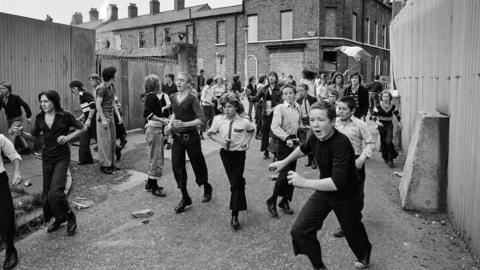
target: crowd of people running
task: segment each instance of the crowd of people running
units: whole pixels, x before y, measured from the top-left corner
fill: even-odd
[[[202,69],[195,84],[187,73],[166,74],[164,82],[156,75],[149,75],[144,78],[141,97],[144,105],[145,137],[150,149],[149,162],[145,189],[158,197],[168,196],[159,182],[162,178],[164,163],[164,149],[170,149],[173,174],[182,198],[173,211],[183,213],[193,203],[187,189],[186,152],[189,156],[197,185],[203,186],[202,202],[206,203],[212,200],[213,188],[208,179],[208,169],[201,147],[201,141],[207,136],[221,146],[220,157],[230,184],[231,227],[236,230],[240,229],[239,212],[247,209],[244,174],[247,150],[253,137],[261,141],[260,150],[266,160],[273,154],[273,161],[268,168],[276,174],[271,178],[275,182],[271,195],[266,202],[266,209],[272,217],[278,217],[277,205],[284,214],[295,214],[290,205],[295,187],[316,190],[301,209],[291,231],[294,253],[307,255],[315,269],[327,269],[323,263],[317,233],[329,212],[334,210],[340,226],[333,234],[338,237],[344,236],[357,259],[354,266],[360,269],[368,267],[372,248],[361,219],[364,203],[365,161],[372,156],[376,144],[367,128],[367,117],[377,123],[380,136],[380,150],[385,161],[391,167],[398,154],[393,143],[393,117],[400,118],[389,91],[383,89],[378,77],[369,85],[363,83],[360,73],[353,73],[346,84],[342,73],[334,72],[328,79],[326,74],[304,70],[297,83],[292,76],[272,72],[259,78],[249,77],[248,85],[242,87],[239,75],[234,75],[229,82],[219,75],[213,78],[206,78]],[[64,191],[70,159],[69,143],[79,137],[79,165],[92,164],[91,140],[96,139],[100,171],[108,175],[119,169],[115,164],[127,142],[115,81],[116,67],[105,67],[100,74],[92,74],[89,78],[91,92],[84,89],[82,82],[75,80],[69,85],[73,94],[78,95],[82,114],[77,118],[61,107],[60,96],[55,90],[42,91],[38,96],[41,112],[32,120],[32,113],[28,104],[13,92],[11,83],[0,82],[0,107],[5,109],[8,125],[7,137],[0,134],[0,147],[5,159],[11,160],[15,168],[11,184],[0,159],[0,235],[6,243],[6,257],[3,269],[13,269],[19,260],[14,245],[15,215],[9,186],[21,183],[21,154],[30,151],[27,141],[42,141],[43,186],[42,199],[45,221],[55,218],[46,229],[49,233],[58,230],[63,222],[67,222],[66,230],[68,235],[74,235],[78,224]],[[296,159],[307,155],[306,167],[319,170],[321,176],[316,179],[305,179],[297,167]],[[23,128],[22,106],[31,126],[30,133]]]

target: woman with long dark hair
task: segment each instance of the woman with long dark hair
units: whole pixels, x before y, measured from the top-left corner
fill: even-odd
[[[15,134],[30,140],[37,141],[41,133],[43,134],[42,169],[43,175],[43,190],[42,195],[43,209],[45,222],[48,222],[53,216],[56,220],[48,227],[47,232],[53,232],[59,229],[62,223],[67,222],[67,235],[73,235],[77,227],[75,215],[69,205],[65,191],[68,170],[70,162],[70,150],[68,142],[77,137],[83,132],[87,130],[86,126],[77,120],[68,112],[63,110],[60,104],[60,95],[54,90],[47,90],[38,95],[41,107],[41,111],[36,117],[33,129],[30,134],[19,130]],[[76,129],[73,133],[69,133],[71,127]]]

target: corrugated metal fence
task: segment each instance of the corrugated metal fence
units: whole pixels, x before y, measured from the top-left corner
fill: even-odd
[[[390,28],[392,66],[394,78],[402,100],[402,114],[404,125],[402,140],[404,146],[408,146],[418,111],[438,111],[450,116],[448,174],[448,212],[456,228],[476,257],[480,257],[480,125],[479,117],[480,93],[480,0],[410,0],[392,22]]]
[[[1,39],[0,52],[0,81],[6,81],[12,84],[12,92],[22,97],[30,106],[34,115],[39,112],[39,104],[37,96],[40,92],[49,89],[54,89],[58,91],[61,97],[62,106],[67,110],[79,114],[78,98],[72,94],[68,86],[72,80],[79,79],[85,83],[88,77],[95,69],[95,31],[84,29],[7,14],[0,12],[0,35]],[[0,113],[0,132],[5,133],[7,126],[4,113]]]
[[[140,128],[144,126],[145,122],[143,115],[143,104],[140,98],[144,77],[150,74],[154,74],[163,79],[165,74],[169,73],[176,74],[177,66],[177,62],[171,59],[141,58],[135,58],[101,55],[97,55],[96,63],[98,74],[104,68],[110,66],[116,67],[117,71],[117,77],[115,82],[116,94],[122,105],[121,109],[126,130],[131,129]]]

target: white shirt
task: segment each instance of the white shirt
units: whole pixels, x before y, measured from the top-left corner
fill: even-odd
[[[3,153],[12,161],[16,159],[22,160],[21,157],[16,151],[12,142],[6,138],[3,134],[0,134],[0,148]],[[4,172],[5,170],[2,159],[0,159],[0,173]]]
[[[255,129],[255,124],[248,119],[247,117],[241,116],[237,114],[233,120],[229,120],[225,115],[226,114],[222,114],[214,117],[211,128],[209,129],[207,133],[216,133],[227,141],[230,136],[230,142],[229,151],[243,151],[247,150],[249,146],[248,141],[249,136],[248,133],[253,133]]]
[[[355,155],[361,156],[362,154],[366,158],[371,158],[372,154],[375,147],[375,141],[367,129],[367,124],[353,115],[348,121],[342,121],[338,116],[335,123],[335,128],[340,132],[347,136],[351,143],[355,153]]]

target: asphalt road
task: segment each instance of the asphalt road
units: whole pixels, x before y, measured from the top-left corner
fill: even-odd
[[[248,211],[240,213],[241,230],[233,231],[230,226],[229,195],[229,185],[217,150],[206,156],[209,172],[209,177],[214,189],[212,202],[201,203],[203,189],[196,186],[191,168],[189,168],[189,190],[193,200],[193,207],[181,214],[175,214],[173,210],[180,199],[180,193],[177,189],[171,171],[170,161],[167,160],[166,172],[161,184],[165,189],[168,197],[158,198],[144,191],[143,183],[125,191],[113,194],[104,202],[91,208],[77,211],[78,233],[72,237],[65,236],[65,227],[54,233],[47,234],[45,227],[17,243],[20,259],[19,269],[312,269],[306,256],[293,256],[291,244],[290,229],[301,207],[312,191],[295,189],[292,207],[295,213],[292,217],[281,213],[279,218],[271,218],[266,209],[265,201],[272,191],[273,183],[268,180],[269,172],[266,165],[272,160],[263,160],[258,141],[254,140],[247,154],[246,172]],[[417,217],[400,209],[396,188],[400,179],[392,174],[394,170],[387,168],[377,153],[367,164],[366,200],[363,219],[373,247],[370,269],[394,270],[399,269],[473,269],[473,260],[448,225],[432,225],[430,221],[443,216]],[[353,269],[355,258],[344,239],[332,237],[331,233],[337,226],[335,215],[331,212],[318,236],[321,242],[325,262],[329,269]],[[144,143],[126,152],[124,164],[139,171],[145,171],[147,161]],[[134,219],[129,215],[132,211],[150,208],[155,212],[147,224],[142,223],[143,219]],[[308,177],[318,176],[318,172],[304,167],[305,159],[298,162],[298,170]],[[5,259],[1,253],[0,260]]]

